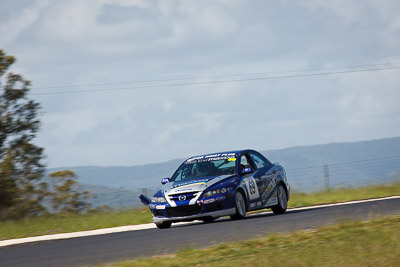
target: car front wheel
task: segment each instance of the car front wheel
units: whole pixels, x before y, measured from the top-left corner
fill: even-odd
[[[233,215],[229,217],[234,220],[235,220],[244,218],[246,214],[246,205],[245,200],[242,193],[238,191],[235,195],[235,199],[236,213]]]
[[[287,208],[287,197],[286,192],[283,186],[281,185],[279,185],[277,193],[278,203],[279,204],[271,208],[274,214],[284,214]]]
[[[171,226],[171,222],[163,222],[161,223],[156,223],[157,228],[162,229],[170,228]]]

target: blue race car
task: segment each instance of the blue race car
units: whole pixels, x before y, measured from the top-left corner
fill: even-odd
[[[164,186],[150,198],[140,194],[141,203],[149,206],[153,216],[153,221],[159,229],[168,228],[175,222],[199,220],[210,222],[220,217],[229,216],[233,219],[243,219],[248,211],[266,208],[271,208],[274,214],[280,214],[285,213],[290,194],[290,188],[284,168],[278,164],[273,164],[257,151],[251,150],[242,150],[196,156],[189,158],[180,165],[171,178],[163,178],[161,182]]]

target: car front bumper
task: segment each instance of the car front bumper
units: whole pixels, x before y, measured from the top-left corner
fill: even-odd
[[[188,216],[176,217],[154,217],[153,215],[153,223],[172,222],[187,221],[194,220],[206,217],[211,217],[215,218],[232,215],[235,214],[236,210],[235,208],[231,208],[229,209],[225,209],[211,212],[201,213],[193,215]]]

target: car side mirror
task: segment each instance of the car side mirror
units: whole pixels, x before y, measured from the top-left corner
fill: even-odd
[[[161,183],[162,185],[166,184],[170,182],[170,178],[163,178],[161,181]]]
[[[243,175],[248,174],[253,172],[253,169],[251,168],[245,168],[241,171],[241,175],[242,173]]]

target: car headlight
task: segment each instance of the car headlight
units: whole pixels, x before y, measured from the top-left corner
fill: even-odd
[[[151,197],[151,202],[156,203],[165,203],[166,201],[167,200],[163,197]]]
[[[224,194],[230,191],[230,188],[228,187],[223,187],[225,188],[221,188],[213,190],[208,191],[205,193],[204,193],[203,197],[209,197],[219,194]]]

